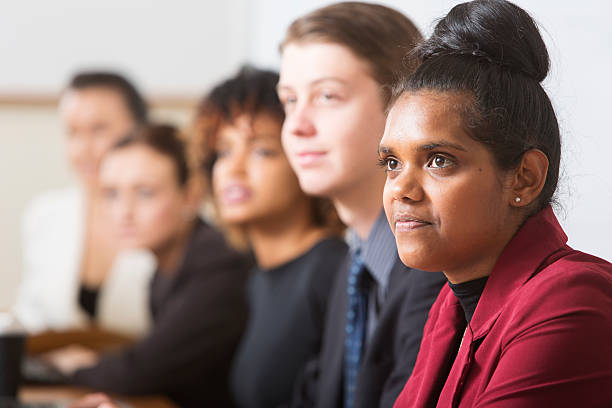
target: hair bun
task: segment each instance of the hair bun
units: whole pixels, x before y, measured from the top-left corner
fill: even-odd
[[[521,73],[540,82],[546,77],[549,69],[549,56],[544,42],[534,21],[527,12],[510,2],[503,0],[476,0],[456,6],[437,24],[431,37],[421,44],[418,51],[419,55],[423,60],[439,56],[452,55],[472,56],[493,64],[499,65]]]

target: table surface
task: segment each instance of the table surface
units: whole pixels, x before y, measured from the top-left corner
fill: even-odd
[[[27,351],[34,355],[72,344],[78,344],[96,351],[102,352],[122,347],[135,341],[126,337],[105,331],[95,327],[86,327],[88,328],[59,332],[48,332],[28,337]],[[27,403],[42,402],[71,403],[96,390],[81,387],[61,385],[46,385],[40,386],[26,385],[20,388],[19,397],[20,401]],[[111,395],[115,400],[132,408],[176,408],[177,406],[164,396],[131,397]]]
[[[124,347],[134,342],[134,339],[92,326],[81,329],[75,329],[64,331],[50,331],[28,336],[27,341],[27,352],[30,354],[38,354],[46,352],[70,345],[79,345],[95,351],[102,352]]]
[[[41,402],[50,402],[67,403],[72,402],[93,391],[84,388],[69,386],[25,386],[20,389],[19,396],[20,401],[28,403]],[[117,401],[128,404],[131,408],[176,408],[177,406],[164,397],[160,396],[132,397],[116,396]]]

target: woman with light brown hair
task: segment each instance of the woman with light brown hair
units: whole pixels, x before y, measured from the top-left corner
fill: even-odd
[[[155,256],[157,267],[150,284],[149,309],[154,321],[150,332],[139,341],[121,348],[99,353],[86,349],[64,348],[47,355],[47,360],[64,374],[66,382],[95,390],[126,395],[163,395],[181,407],[233,407],[227,381],[232,359],[246,323],[247,313],[243,289],[251,263],[249,257],[239,253],[226,244],[223,235],[198,216],[201,197],[193,169],[188,160],[186,144],[175,127],[168,125],[149,124],[131,132],[111,147],[101,160],[100,179],[105,208],[115,240],[123,248],[146,248]]]

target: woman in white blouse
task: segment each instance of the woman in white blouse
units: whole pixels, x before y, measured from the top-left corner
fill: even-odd
[[[82,72],[73,78],[61,98],[60,110],[67,133],[66,151],[68,160],[78,180],[78,186],[45,193],[34,199],[25,211],[23,222],[23,280],[14,309],[16,317],[30,333],[52,330],[64,330],[83,327],[92,322],[100,327],[128,335],[140,335],[149,327],[148,292],[150,278],[155,267],[153,258],[148,252],[140,251],[119,253],[110,233],[101,207],[102,201],[98,186],[98,168],[101,157],[119,139],[136,126],[146,122],[146,104],[133,85],[120,75],[109,72]]]

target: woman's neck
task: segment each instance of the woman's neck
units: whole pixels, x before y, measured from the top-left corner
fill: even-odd
[[[181,228],[178,234],[167,242],[160,248],[153,251],[157,259],[158,269],[165,275],[172,275],[176,273],[185,255],[193,230],[195,226],[195,222],[190,222]]]
[[[443,272],[451,284],[458,284],[489,276],[494,268],[499,258],[507,246],[519,230],[524,220],[524,218],[521,213],[513,212],[506,217],[502,224],[504,228],[498,231],[497,236],[491,236],[487,247],[478,252],[476,259],[455,268],[450,268]]]
[[[261,221],[252,223],[246,227],[247,236],[255,255],[258,266],[264,269],[270,269],[286,263],[300,256],[330,233],[327,229],[315,225],[312,219],[310,203],[306,202],[291,208],[284,214],[279,214]]]
[[[118,249],[117,243],[113,238],[113,234],[106,214],[102,207],[103,203],[101,195],[98,190],[85,190],[85,195],[83,243],[81,258],[81,282],[86,286],[92,288],[100,287],[104,282],[110,271]]]
[[[379,174],[374,174],[370,179],[360,181],[359,186],[354,186],[338,193],[332,199],[335,207],[342,222],[350,228],[363,240],[367,239],[382,209],[382,197],[385,181],[384,172]]]
[[[454,270],[443,273],[451,284],[459,284],[471,281],[489,276],[492,270],[497,258],[493,259],[488,258],[483,260],[476,265],[467,269]]]

